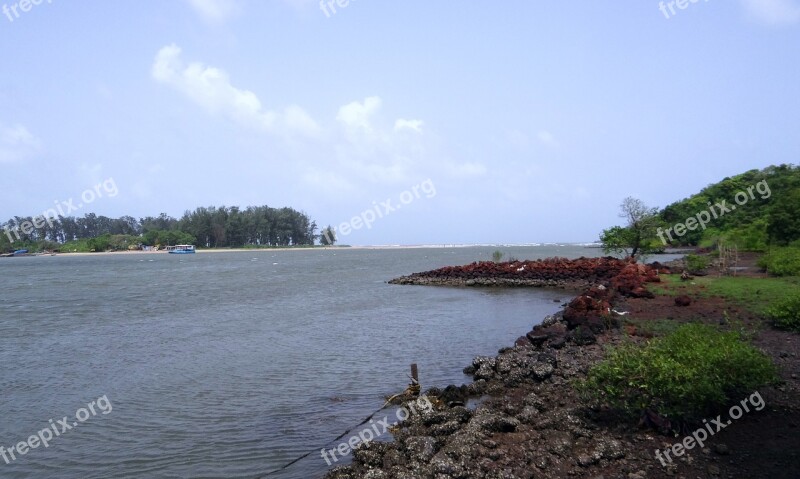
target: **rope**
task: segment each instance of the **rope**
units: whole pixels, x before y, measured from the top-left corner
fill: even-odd
[[[324,449],[325,446],[342,438],[356,428],[366,423],[387,406],[388,402],[382,406],[382,407],[371,414],[358,424],[350,428],[335,438],[322,445],[321,448],[316,448],[284,465],[276,469],[266,473],[258,477],[259,479],[265,477],[273,475],[286,469],[320,449]]]
[[[321,448],[315,448],[295,459],[278,468],[257,477],[259,479],[270,476],[287,469],[296,463],[328,445],[342,438],[348,434],[353,430],[366,423],[370,420],[377,414],[383,410],[396,398],[406,395],[410,395],[416,398],[419,394],[421,389],[419,384],[412,379],[412,382],[405,391],[391,397],[377,410],[368,416],[361,422],[350,428],[335,438],[322,445]]]
[[[406,390],[389,398],[379,409],[368,416],[364,420],[322,445],[320,449],[324,449],[330,443],[335,442],[349,434],[353,429],[365,424],[377,414],[385,409],[391,402],[399,397],[404,396],[419,397],[421,388],[417,380],[409,376],[411,381]],[[284,471],[293,465],[301,461],[317,451],[318,449],[314,448],[296,459],[260,476],[255,479],[260,479]]]

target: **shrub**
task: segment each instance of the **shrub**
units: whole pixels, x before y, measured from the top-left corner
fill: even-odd
[[[111,234],[105,234],[94,238],[88,239],[87,244],[88,248],[93,252],[103,252],[111,249]]]
[[[759,259],[758,266],[764,269],[770,274],[776,276],[796,276],[800,275],[800,248],[794,247],[785,247],[781,248],[773,248],[766,254]]]
[[[706,256],[694,255],[695,254],[690,254],[685,257],[687,268],[690,272],[702,271],[708,268],[710,263],[710,259]]]
[[[795,293],[794,295],[787,297],[773,305],[769,307],[766,311],[767,316],[777,328],[793,331],[800,332],[800,293]]]
[[[703,324],[685,324],[666,336],[653,340],[644,346],[626,345],[611,350],[605,359],[590,370],[587,379],[579,386],[585,395],[604,402],[631,416],[638,416],[649,409],[675,420],[698,420],[764,385],[777,379],[775,367],[768,357],[743,340],[739,333],[722,331]]]
[[[492,254],[492,258],[493,262],[498,263],[503,259],[504,253],[499,250],[495,250]]]

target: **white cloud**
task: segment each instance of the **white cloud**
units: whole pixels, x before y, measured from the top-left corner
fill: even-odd
[[[773,26],[790,25],[800,23],[800,3],[796,0],[740,0],[748,16],[752,19],[760,23]]]
[[[317,186],[323,185],[329,190],[347,191],[362,185],[364,181],[382,183],[406,182],[421,168],[437,171],[445,175],[458,177],[482,175],[487,171],[482,165],[475,163],[453,163],[430,151],[435,137],[422,135],[424,120],[398,118],[390,121],[381,114],[383,102],[379,96],[372,96],[345,104],[339,108],[336,117],[324,129],[299,105],[290,105],[280,110],[267,110],[254,92],[235,86],[224,70],[197,62],[187,63],[183,61],[181,48],[173,44],[163,47],[156,55],[150,72],[154,80],[171,87],[210,113],[225,118],[245,127],[282,136],[286,138],[297,163],[305,172],[302,177],[305,182]],[[314,140],[306,143],[299,141],[304,139]]]
[[[0,124],[0,163],[10,163],[22,161],[34,156],[40,152],[42,147],[40,140],[30,133],[28,129],[22,125],[16,125],[7,127]]]
[[[484,176],[487,172],[487,168],[482,164],[475,162],[456,163],[449,161],[444,164],[445,170],[449,175],[460,178]]]
[[[412,181],[415,176],[425,171],[427,176],[464,178],[486,175],[486,167],[476,162],[458,162],[451,160],[438,143],[435,135],[423,135],[424,120],[398,118],[388,122],[382,112],[383,102],[380,97],[372,96],[359,101],[350,102],[339,109],[336,119],[340,127],[339,135],[332,135],[336,154],[331,163],[325,166],[334,170],[338,175],[347,177],[352,184],[357,184],[356,179],[365,180],[371,183],[401,183]]]
[[[296,105],[290,105],[284,109],[283,120],[287,129],[290,131],[303,132],[308,136],[317,137],[321,134],[321,128],[305,110]]]
[[[412,130],[418,133],[422,133],[422,127],[425,123],[421,120],[415,120],[397,119],[395,123],[394,130],[399,131],[406,129]]]
[[[242,8],[238,0],[186,0],[190,5],[201,17],[210,22],[215,23],[220,23],[225,21],[239,13]]]
[[[395,182],[406,181],[413,166],[419,163],[422,153],[419,135],[405,135],[400,130],[420,129],[423,121],[396,119],[392,128],[392,123],[386,122],[380,114],[383,103],[380,97],[372,96],[359,101],[354,101],[339,108],[336,120],[341,128],[335,147],[337,163],[336,167],[356,177],[360,177],[371,182]]]
[[[300,133],[310,136],[317,136],[320,130],[316,123],[302,108],[292,105],[286,108],[282,114],[264,109],[257,95],[251,91],[235,87],[231,82],[229,76],[225,71],[196,62],[186,65],[181,59],[181,49],[173,44],[164,47],[157,53],[151,71],[153,78],[157,81],[171,86],[185,95],[191,100],[213,114],[219,114],[229,118],[243,126],[275,133]]]
[[[372,132],[373,130],[371,119],[378,111],[382,105],[382,101],[379,97],[373,96],[365,99],[362,103],[355,101],[341,107],[337,115],[336,119],[346,127],[350,131],[362,130],[366,132]]]

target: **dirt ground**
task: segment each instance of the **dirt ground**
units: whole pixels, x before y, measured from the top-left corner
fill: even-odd
[[[800,334],[774,330],[761,319],[737,305],[718,297],[703,298],[695,297],[689,306],[676,307],[672,296],[658,296],[653,299],[629,299],[622,307],[630,313],[629,317],[636,320],[672,319],[678,322],[696,321],[700,319],[710,324],[726,324],[726,312],[756,330],[754,344],[772,357],[779,368],[779,375],[784,383],[774,387],[767,387],[759,391],[766,405],[761,411],[748,413],[717,434],[708,443],[715,453],[701,455],[691,467],[684,461],[678,468],[678,476],[695,477],[690,473],[705,469],[711,476],[737,478],[800,478]],[[736,274],[753,277],[764,277],[755,266],[756,255],[743,255],[739,265],[746,268]]]

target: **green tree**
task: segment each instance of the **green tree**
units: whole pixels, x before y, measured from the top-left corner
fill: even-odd
[[[329,225],[321,231],[320,238],[320,244],[324,246],[330,246],[335,244],[336,240],[336,234],[334,229]]]
[[[638,198],[626,197],[620,206],[621,212],[619,217],[626,218],[627,226],[617,226],[604,230],[600,236],[600,240],[606,253],[612,252],[622,254],[634,258],[651,253],[660,249],[657,238],[657,229],[661,224],[657,208],[649,208]]]
[[[8,236],[7,231],[0,229],[0,253],[4,253],[13,251],[12,243]],[[11,238],[14,238],[12,231],[11,234]]]
[[[800,191],[794,191],[773,206],[768,218],[767,231],[768,236],[771,243],[779,245],[786,245],[796,240],[800,239]]]

